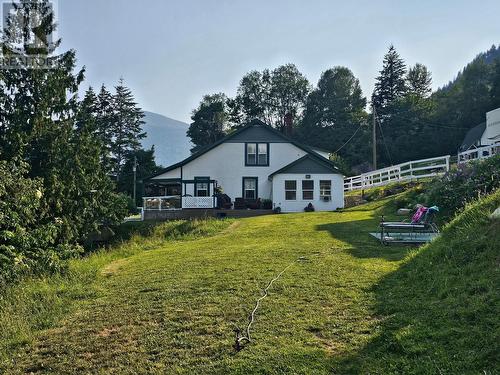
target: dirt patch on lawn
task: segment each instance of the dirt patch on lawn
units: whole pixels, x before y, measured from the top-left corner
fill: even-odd
[[[106,277],[109,277],[117,273],[121,268],[128,260],[128,258],[123,258],[125,259],[120,259],[113,262],[109,264],[105,267],[102,269],[101,274]]]

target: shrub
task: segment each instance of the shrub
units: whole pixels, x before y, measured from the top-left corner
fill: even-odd
[[[429,185],[422,197],[425,205],[435,205],[439,206],[443,216],[448,218],[464,207],[466,203],[484,195],[488,194],[500,187],[500,154],[488,159],[461,164],[454,170],[439,178],[434,179]]]
[[[270,199],[263,199],[261,203],[262,209],[272,209],[272,200]]]
[[[58,220],[44,220],[43,190],[41,180],[27,177],[26,165],[21,163],[17,165],[11,162],[0,161],[0,286],[22,275],[34,273],[59,271],[63,266],[62,260],[77,252],[79,247],[56,243],[60,224]]]
[[[124,196],[127,201],[127,208],[128,214],[133,215],[138,214],[139,212],[136,203],[132,197],[128,196]]]

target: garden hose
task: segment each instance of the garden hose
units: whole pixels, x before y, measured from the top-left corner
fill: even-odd
[[[267,297],[269,290],[274,282],[280,278],[289,268],[297,262],[307,260],[307,257],[301,256],[288,265],[276,276],[268,283],[266,287],[263,291],[263,295],[257,299],[255,306],[251,313],[249,317],[249,322],[247,326],[245,331],[246,335],[241,336],[241,331],[235,324],[236,339],[235,343],[235,347],[236,351],[240,351],[243,347],[244,343],[249,343],[252,341],[250,333],[250,329],[255,319],[255,315],[259,307],[262,300]]]

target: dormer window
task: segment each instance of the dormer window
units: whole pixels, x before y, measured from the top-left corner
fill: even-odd
[[[269,143],[245,143],[245,165],[250,166],[269,166]]]

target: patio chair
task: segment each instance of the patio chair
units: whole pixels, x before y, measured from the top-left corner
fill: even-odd
[[[246,209],[246,204],[244,199],[240,197],[239,198],[235,198],[234,203],[234,209]]]
[[[218,208],[223,209],[231,209],[231,208],[233,205],[232,201],[231,203],[231,198],[226,194],[220,193],[216,195]]]
[[[438,235],[439,231],[438,228],[434,222],[435,216],[439,210],[437,206],[433,206],[425,210],[425,212],[417,222],[385,222],[383,215],[380,225],[380,231],[379,238],[382,244],[386,245],[389,243],[423,243],[428,242]]]

